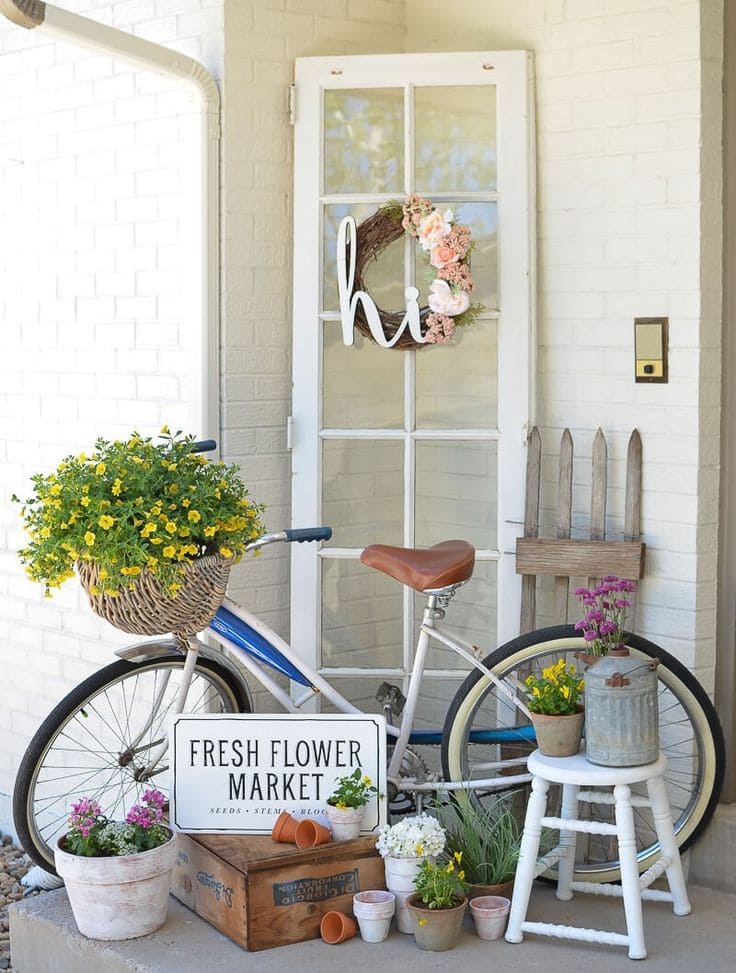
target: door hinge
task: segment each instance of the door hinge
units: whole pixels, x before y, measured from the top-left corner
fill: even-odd
[[[286,446],[287,450],[291,450],[293,447],[293,417],[288,415],[286,425]]]
[[[294,125],[296,120],[296,84],[290,84],[288,92],[288,105],[289,121],[291,125]]]

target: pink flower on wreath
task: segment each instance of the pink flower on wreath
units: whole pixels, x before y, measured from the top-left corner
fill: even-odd
[[[470,227],[466,225],[455,225],[451,229],[443,243],[457,252],[460,260],[464,259],[467,255],[472,245]]]
[[[450,233],[453,216],[453,212],[450,208],[442,212],[436,209],[424,217],[419,226],[417,236],[419,243],[423,250],[430,250],[442,243],[444,238]]]
[[[425,342],[430,343],[445,344],[450,342],[454,334],[455,328],[455,324],[451,317],[443,314],[431,314],[426,318],[427,322],[428,328],[425,334]]]
[[[451,264],[455,263],[460,259],[457,251],[442,242],[431,250],[430,259],[431,265],[438,269],[442,269]]]
[[[475,284],[472,276],[468,268],[465,264],[457,263],[451,263],[442,268],[438,272],[438,277],[457,287],[466,292],[471,292],[475,289]]]
[[[428,303],[431,310],[437,314],[444,314],[452,316],[460,315],[468,309],[470,302],[468,295],[462,290],[455,292],[446,281],[437,278],[429,288]]]

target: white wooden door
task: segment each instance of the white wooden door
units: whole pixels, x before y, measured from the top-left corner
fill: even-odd
[[[293,417],[293,526],[331,525],[334,538],[318,552],[313,545],[293,545],[291,639],[298,652],[321,670],[349,699],[372,711],[377,683],[384,679],[404,685],[411,670],[421,598],[358,562],[360,551],[370,542],[419,547],[458,537],[474,543],[479,554],[475,575],[451,605],[448,623],[488,651],[518,632],[519,580],[514,573],[513,550],[523,519],[526,428],[531,419],[534,268],[532,59],[523,51],[298,59],[296,67],[295,122]],[[455,343],[412,351],[387,350],[358,335],[351,348],[342,343],[336,284],[336,231],[341,218],[351,214],[358,224],[390,199],[402,202],[414,191],[453,210],[473,233],[472,273],[477,285],[472,299],[486,306],[481,319],[456,334]],[[415,282],[416,242],[407,235],[382,252],[370,273],[370,293],[383,310],[403,309],[405,284]],[[433,647],[419,724],[439,724],[463,674],[456,656]]]

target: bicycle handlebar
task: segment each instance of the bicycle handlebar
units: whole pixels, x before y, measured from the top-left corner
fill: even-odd
[[[321,527],[294,529],[289,529],[284,531],[287,542],[296,542],[301,543],[307,541],[329,540],[332,535],[332,528],[325,526],[319,526]]]
[[[200,453],[214,451],[217,447],[216,441],[212,439],[207,439],[209,440],[196,441],[192,444],[192,448],[191,452],[196,453]]]

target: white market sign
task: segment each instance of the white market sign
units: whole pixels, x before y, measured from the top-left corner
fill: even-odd
[[[377,715],[183,714],[174,717],[171,730],[172,777],[170,821],[176,830],[192,833],[270,834],[278,815],[285,810],[297,817],[312,817],[326,824],[325,807],[338,779],[360,767],[383,795],[386,790],[386,718]],[[386,801],[373,798],[366,807],[362,833],[372,833],[386,821]]]

